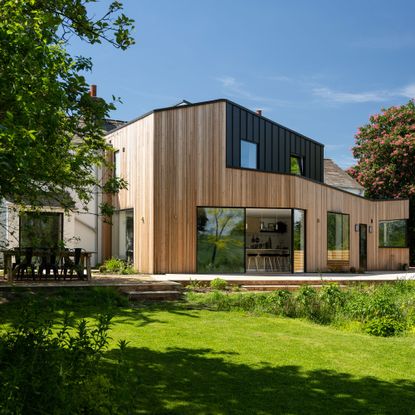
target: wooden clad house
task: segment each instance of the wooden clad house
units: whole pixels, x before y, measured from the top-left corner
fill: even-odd
[[[310,272],[357,269],[380,270],[400,269],[410,261],[406,240],[406,220],[409,214],[408,200],[372,201],[324,183],[324,146],[239,105],[224,99],[181,105],[152,111],[110,132],[107,137],[114,149],[115,174],[128,180],[128,190],[121,191],[113,201],[117,209],[112,226],[107,226],[103,234],[103,256],[116,256],[132,260],[136,269],[144,273],[253,273]]]

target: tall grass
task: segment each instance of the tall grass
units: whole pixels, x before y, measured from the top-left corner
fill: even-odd
[[[218,311],[235,310],[257,313],[267,313],[294,318],[305,318],[320,324],[331,324],[339,326],[346,326],[353,323],[370,334],[381,336],[389,336],[399,334],[415,328],[415,281],[398,281],[393,283],[377,284],[363,284],[353,285],[347,288],[341,288],[335,283],[329,283],[318,289],[305,285],[295,292],[280,290],[267,293],[251,293],[247,292],[231,293],[216,291],[204,294],[192,292],[187,293],[187,299],[190,303],[205,306]]]

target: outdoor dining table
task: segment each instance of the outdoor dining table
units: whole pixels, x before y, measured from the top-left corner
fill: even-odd
[[[0,250],[3,254],[4,262],[4,276],[10,283],[14,282],[16,274],[16,269],[13,269],[13,257],[16,257],[16,255],[24,256],[26,250],[15,248],[17,249]],[[81,251],[81,255],[80,262],[83,266],[82,272],[86,271],[86,280],[89,281],[91,280],[91,257],[94,252],[90,251]],[[67,258],[75,257],[75,250],[62,250],[54,251],[58,257],[62,259],[66,257]],[[33,248],[33,257],[43,257],[47,253],[51,251],[47,249],[39,249]]]

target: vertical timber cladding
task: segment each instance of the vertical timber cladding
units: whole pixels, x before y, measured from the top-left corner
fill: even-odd
[[[303,157],[304,163],[304,176],[323,183],[324,177],[323,169],[324,167],[324,146],[316,141],[310,139],[267,119],[236,104],[227,101],[226,106],[226,157],[227,167],[240,168],[240,140],[247,140],[258,144],[258,170],[266,172],[283,173],[290,173],[290,166],[289,162],[291,154]]]
[[[114,149],[120,151],[121,162],[120,167],[120,175],[128,182],[128,189],[124,189],[114,196],[112,201],[116,209],[134,209],[134,267],[141,273],[153,273],[154,243],[153,237],[154,209],[153,205],[154,175],[153,171],[154,163],[154,115],[150,114],[134,121],[108,134],[107,139]],[[107,228],[107,232],[112,231]]]
[[[374,202],[306,178],[289,174],[282,174],[228,167],[229,155],[239,151],[239,146],[229,151],[234,142],[226,139],[230,117],[226,100],[154,111],[154,273],[196,273],[196,206],[283,208],[295,208],[306,210],[306,265],[309,272],[327,269],[327,211],[342,212],[350,215],[350,266],[359,267],[358,234],[355,230],[355,224],[363,223],[372,226],[373,232],[368,234],[368,269],[378,269],[408,262],[409,249],[378,249],[378,220],[407,218],[409,213],[408,201]],[[271,129],[268,134],[268,123],[264,120],[265,137],[273,137],[275,128],[285,139],[277,141],[278,149],[272,146],[273,158],[267,162],[273,166],[282,149],[290,148],[290,133],[271,123]],[[312,171],[318,172],[321,168],[316,164]],[[281,160],[288,170],[288,159]],[[257,130],[260,137],[262,129],[260,122]],[[304,140],[305,152],[309,151],[308,144]],[[233,128],[240,131],[239,123]],[[152,202],[151,195],[147,203]]]

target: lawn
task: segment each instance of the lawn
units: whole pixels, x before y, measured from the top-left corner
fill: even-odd
[[[369,414],[415,414],[415,371],[414,364],[415,336],[379,338],[363,334],[350,333],[296,319],[279,318],[271,315],[258,316],[236,311],[224,312],[194,309],[183,303],[161,304],[138,306],[115,303],[108,292],[104,294],[91,290],[58,292],[50,297],[36,296],[32,307],[35,313],[54,318],[71,309],[75,318],[85,317],[92,321],[98,314],[110,310],[114,315],[109,350],[105,353],[106,366],[102,370],[113,370],[117,363],[116,343],[122,339],[129,340],[122,369],[130,372],[124,392],[126,413],[160,414],[344,414],[356,413]],[[4,327],[15,322],[23,304],[28,302],[28,297],[17,295],[16,299],[0,306],[0,317]]]

